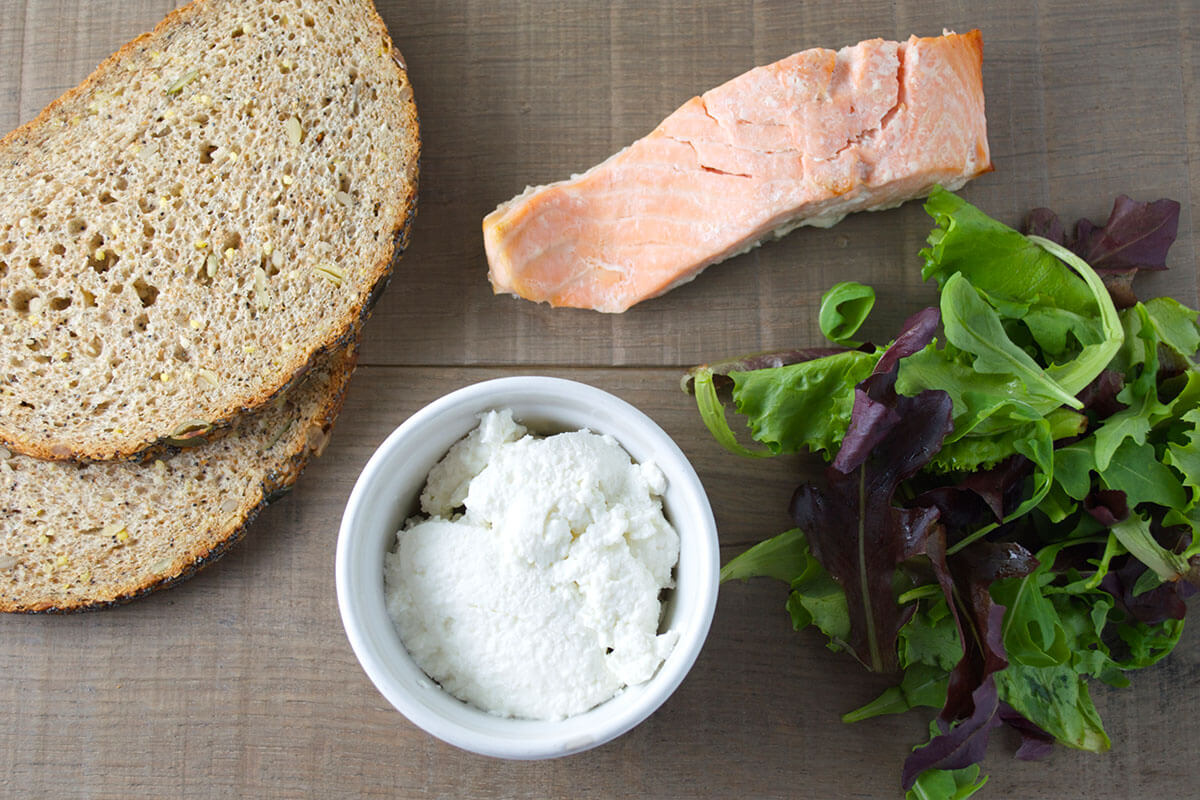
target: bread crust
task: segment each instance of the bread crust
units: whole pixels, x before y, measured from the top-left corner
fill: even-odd
[[[226,433],[240,416],[260,408],[290,390],[319,359],[358,340],[363,326],[386,287],[409,242],[410,229],[417,210],[421,144],[419,119],[415,102],[410,101],[404,109],[414,158],[410,189],[395,198],[396,217],[391,226],[392,251],[371,265],[375,280],[369,289],[361,293],[333,334],[312,344],[306,354],[300,354],[285,381],[214,411],[202,436],[195,437],[198,444],[216,440]],[[75,442],[68,446],[23,438],[0,417],[0,444],[13,452],[45,460],[87,463],[107,461],[144,461],[178,451],[178,440],[168,433],[111,447],[103,447],[92,441]],[[99,86],[106,75],[140,46],[186,24],[201,13],[213,0],[194,0],[170,12],[149,32],[137,36],[99,64],[86,79],[54,100],[33,118],[0,139],[0,152],[12,142],[28,136],[49,121],[61,106]],[[405,62],[371,0],[363,0],[370,17],[369,23],[389,47],[397,84],[409,83]]]

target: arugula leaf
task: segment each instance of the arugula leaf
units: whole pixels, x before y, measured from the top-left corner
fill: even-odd
[[[1167,443],[1163,457],[1163,463],[1175,469],[1181,475],[1182,483],[1192,491],[1188,507],[1195,506],[1200,495],[1200,427],[1200,409],[1193,408],[1182,415],[1181,420],[1187,426],[1180,431],[1181,440]]]
[[[1094,677],[1111,686],[1120,687],[1129,685],[1129,680],[1123,671],[1123,667],[1112,658],[1109,646],[1111,618],[1115,605],[1114,599],[1106,591],[1085,589],[1076,592],[1060,591],[1050,595],[1059,619],[1072,643],[1071,657],[1069,663],[1078,674]]]
[[[1077,673],[1091,675],[1113,685],[1124,685],[1128,682],[1110,657],[1103,633],[1114,604],[1109,594],[1096,588],[1097,581],[1076,580],[1064,586],[1055,583],[1062,573],[1057,566],[1061,552],[1070,545],[1091,545],[1095,540],[1066,540],[1042,548],[1037,555],[1039,566],[1027,576],[997,581],[991,585],[992,598],[1006,606],[1003,633],[1005,649],[1010,662],[1032,667],[1071,666]],[[1104,572],[1110,557],[1106,549],[1106,557],[1100,561],[1099,571]]]
[[[1127,440],[1119,446],[1107,469],[1099,471],[1100,481],[1105,488],[1119,490],[1125,493],[1128,505],[1132,508],[1144,502],[1151,502],[1168,508],[1181,507],[1187,503],[1187,495],[1177,474],[1158,459],[1155,447],[1149,443],[1139,445]]]
[[[823,295],[818,314],[818,323],[824,336],[837,344],[857,347],[860,343],[849,341],[865,321],[875,303],[875,293],[873,288],[856,282],[840,282],[833,286]]]
[[[978,292],[961,273],[955,273],[946,280],[942,288],[941,309],[948,341],[960,349],[975,355],[973,370],[985,374],[1015,375],[1027,389],[1037,396],[1056,400],[1052,405],[1065,404],[1077,409],[1083,407],[1080,402],[1049,377],[1029,355],[1012,343],[1005,331],[996,311],[981,298]]]
[[[1117,634],[1129,649],[1129,657],[1125,660],[1118,663],[1122,669],[1139,669],[1153,665],[1169,654],[1175,647],[1183,631],[1184,623],[1183,619],[1167,619],[1151,625],[1136,620],[1118,625]]]
[[[1102,472],[1107,469],[1117,448],[1127,439],[1143,445],[1151,428],[1151,418],[1161,407],[1157,397],[1158,358],[1157,351],[1159,340],[1142,305],[1138,304],[1121,316],[1126,336],[1123,349],[1131,363],[1126,369],[1127,373],[1137,366],[1137,377],[1126,384],[1117,396],[1118,401],[1127,407],[1108,417],[1095,431],[1095,447],[1094,456],[1097,470]]]

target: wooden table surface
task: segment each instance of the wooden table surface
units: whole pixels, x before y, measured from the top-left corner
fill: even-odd
[[[838,715],[874,697],[886,684],[786,620],[783,586],[768,581],[724,586],[707,645],[686,681],[653,717],[629,734],[591,752],[549,762],[511,763],[466,754],[425,735],[388,706],[359,669],[339,623],[332,576],[336,531],[351,485],[376,444],[417,408],[454,388],[493,376],[531,373],[566,376],[601,386],[639,405],[673,435],[700,472],[718,519],[723,559],[788,526],[785,503],[804,466],[793,460],[749,462],[727,454],[711,440],[676,381],[681,367],[747,352],[818,344],[815,304],[830,283],[853,278],[876,285],[882,300],[870,332],[883,339],[935,293],[920,282],[918,251],[931,224],[918,204],[850,218],[832,230],[805,229],[708,271],[695,282],[619,316],[549,308],[490,293],[478,222],[486,212],[524,187],[579,172],[643,134],[686,99],[745,70],[805,48],[980,27],[985,38],[985,81],[994,171],[967,187],[965,197],[1012,224],[1034,205],[1102,219],[1116,194],[1180,199],[1184,208],[1170,273],[1147,280],[1143,289],[1195,303],[1200,187],[1200,73],[1196,3],[878,0],[718,2],[518,2],[413,0],[378,4],[410,68],[423,126],[421,201],[411,246],[366,330],[363,358],[330,446],[287,497],[263,513],[242,545],[190,582],[115,610],[74,616],[0,618],[0,795],[7,797],[803,797],[899,797],[899,767],[909,747],[923,739],[925,721],[914,714],[843,725]],[[1200,633],[1193,627],[1167,661],[1138,675],[1128,690],[1093,689],[1114,748],[1102,756],[1063,750],[1038,765],[1014,761],[1012,736],[994,736],[984,798],[1193,796],[1200,770],[1190,749],[1200,738]],[[156,23],[172,0],[0,0],[0,128],[23,123],[125,41]]]

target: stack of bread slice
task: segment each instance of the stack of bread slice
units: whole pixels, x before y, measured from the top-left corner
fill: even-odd
[[[111,604],[177,581],[224,551],[266,501],[292,484],[309,456],[323,445],[353,369],[361,327],[405,246],[416,204],[419,140],[416,110],[404,63],[370,0],[327,0],[317,3],[264,0],[195,0],[103,62],[91,76],[0,142],[0,544],[0,611],[73,610]]]

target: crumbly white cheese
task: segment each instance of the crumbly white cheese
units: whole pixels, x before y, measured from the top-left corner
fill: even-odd
[[[663,515],[660,497],[666,489],[665,475],[651,462],[636,464],[612,437],[581,431],[540,438],[531,436],[505,411],[485,413],[478,428],[458,443],[431,472],[420,502],[425,518],[408,519],[385,563],[388,610],[407,649],[419,666],[454,696],[497,715],[556,720],[588,710],[628,686],[649,680],[674,646],[677,633],[658,634],[661,590],[673,586],[672,570],[678,559],[679,537]]]

